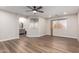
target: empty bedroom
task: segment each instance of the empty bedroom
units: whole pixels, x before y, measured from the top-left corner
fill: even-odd
[[[0,53],[79,53],[79,6],[0,6]]]

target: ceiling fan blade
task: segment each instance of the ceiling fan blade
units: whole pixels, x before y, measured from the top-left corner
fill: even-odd
[[[43,7],[41,6],[40,6],[36,9],[41,9]]]
[[[38,11],[36,12],[44,13],[44,11]]]
[[[30,6],[26,6],[30,9],[34,9]]]

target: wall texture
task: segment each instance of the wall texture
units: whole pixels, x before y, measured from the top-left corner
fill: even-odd
[[[17,15],[12,14],[7,12],[1,11],[0,12],[0,40],[7,40],[12,39],[19,38],[19,34],[18,36],[19,32],[19,29],[18,31],[19,27],[18,19]]]

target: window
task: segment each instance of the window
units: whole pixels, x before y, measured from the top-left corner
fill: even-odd
[[[56,20],[58,21],[53,21],[53,28],[56,29],[66,29],[67,27],[67,20]]]

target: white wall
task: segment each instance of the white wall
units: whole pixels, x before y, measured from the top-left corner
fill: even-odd
[[[28,18],[25,26],[27,27],[25,27],[27,31],[27,36],[30,37],[38,37],[39,35],[39,25],[38,27],[39,23],[39,20],[36,25],[36,23],[31,23],[30,20],[31,22],[30,18]],[[27,24],[27,22],[28,22],[28,23]]]
[[[65,29],[54,29],[53,32],[54,32],[53,35],[56,36],[66,37],[73,38],[77,38],[77,34],[78,32],[77,31],[78,19],[77,15],[69,15],[71,16],[66,16],[67,20],[67,28]],[[50,29],[48,29],[47,34],[50,35]],[[48,26],[50,22],[49,20],[48,24]],[[53,18],[52,20],[54,20]],[[50,28],[49,26],[48,28]]]
[[[47,26],[47,21],[43,18],[38,17],[39,19],[38,23],[37,21],[37,26],[35,27],[30,27],[31,22],[30,24],[30,18],[26,18],[26,20],[24,22],[24,28],[25,28],[27,32],[27,36],[30,37],[39,37],[45,35],[46,35],[46,29],[47,31],[46,24]]]
[[[52,19],[47,19],[49,20],[45,20],[47,21],[46,26],[46,35],[51,35],[51,28],[50,30],[51,24],[50,26],[51,21],[50,20]]]
[[[40,36],[42,36],[46,35],[47,29],[47,20],[43,18],[39,18],[39,32]]]
[[[19,38],[19,29],[18,31],[19,27],[18,19],[17,15],[12,14],[7,12],[1,11],[0,12],[0,40],[7,40],[12,39]]]

